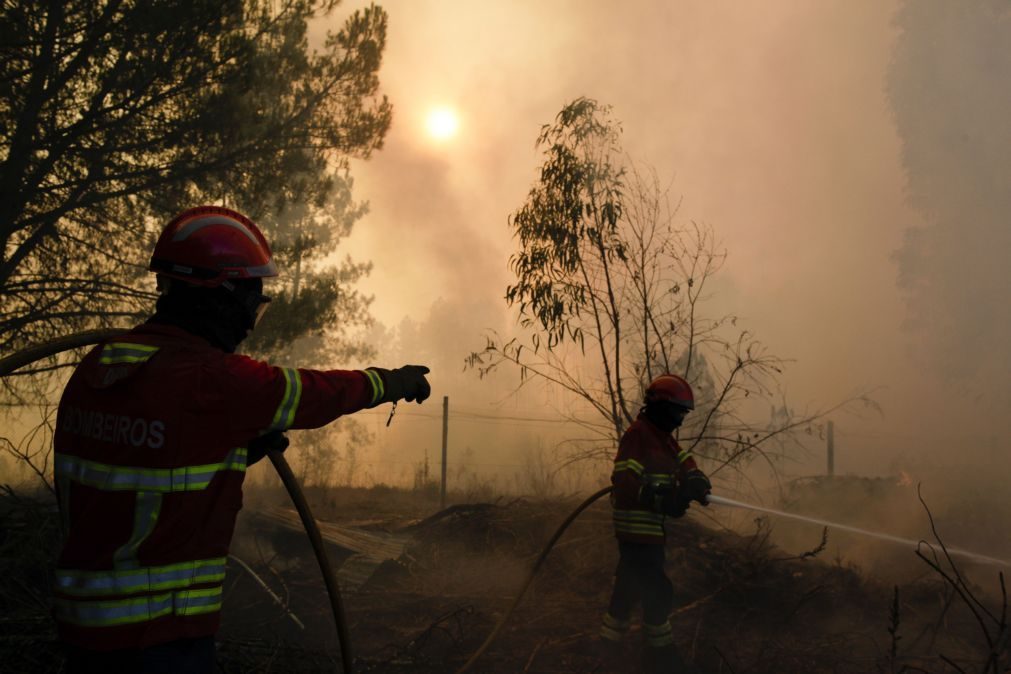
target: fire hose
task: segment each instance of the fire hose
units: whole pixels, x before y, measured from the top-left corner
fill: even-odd
[[[353,673],[353,654],[342,600],[336,576],[322,540],[319,528],[302,491],[288,463],[280,451],[268,450],[267,455],[278,473],[299,514],[303,525],[312,545],[328,594],[337,630],[344,673],[349,674]],[[67,336],[25,349],[0,359],[0,377],[7,376],[16,370],[43,359],[71,349],[92,345],[117,337],[125,333],[126,329],[97,329]]]
[[[471,669],[474,664],[485,652],[501,631],[522,599],[538,572],[548,554],[575,518],[594,502],[612,491],[613,487],[606,487],[599,490],[585,500],[565,519],[545,546],[526,578],[516,597],[485,640],[478,649],[455,674],[463,674]],[[821,519],[813,518],[745,503],[728,498],[710,494],[706,497],[708,502],[730,507],[741,508],[834,528],[918,548],[922,542]],[[946,555],[964,557],[983,564],[1011,567],[1011,561],[985,555],[957,548],[945,547],[944,551]]]
[[[610,493],[613,488],[609,486],[599,490],[587,498],[574,510],[570,514],[557,529],[540,554],[527,576],[520,590],[509,607],[495,626],[492,631],[478,649],[462,667],[455,674],[463,674],[469,670],[477,660],[481,657],[498,635],[519,604],[541,567],[548,554],[570,525],[583,511],[600,498]]]
[[[270,450],[267,454],[282,480],[299,514],[315,553],[331,603],[339,639],[344,673],[353,672],[353,659],[345,614],[337,580],[318,527],[303,493],[288,463],[280,451]],[[544,547],[511,604],[482,644],[456,674],[463,674],[471,669],[475,662],[483,655],[498,636],[526,593],[553,547],[576,518],[593,503],[613,491],[611,486],[599,490],[587,498],[567,516]],[[27,365],[70,349],[96,344],[123,334],[125,329],[102,329],[79,333],[34,346],[0,359],[0,377],[6,376]],[[745,508],[841,529],[905,544],[919,544],[912,540],[775,510],[710,495],[710,502],[732,507]],[[955,548],[946,548],[947,554],[968,557],[982,563],[1011,566],[1011,562]]]

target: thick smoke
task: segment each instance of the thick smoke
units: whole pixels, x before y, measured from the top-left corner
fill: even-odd
[[[953,386],[953,395],[968,393],[984,413],[1006,410],[1011,398],[1011,279],[1007,266],[1011,258],[1011,86],[1011,8],[1005,1],[953,2],[938,0],[906,2],[895,17],[900,31],[889,73],[888,91],[903,149],[903,161],[908,175],[908,198],[924,214],[924,224],[907,232],[904,244],[898,252],[899,282],[909,302],[908,336],[919,346],[919,356]]]

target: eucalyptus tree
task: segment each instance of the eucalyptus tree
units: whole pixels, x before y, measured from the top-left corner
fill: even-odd
[[[506,363],[518,367],[523,383],[537,378],[566,390],[595,412],[594,420],[578,419],[593,435],[572,458],[610,458],[625,428],[636,417],[645,385],[658,374],[671,371],[684,375],[695,388],[697,408],[681,431],[695,451],[725,463],[739,463],[768,453],[785,432],[811,422],[816,415],[757,426],[745,418],[744,398],[773,396],[782,364],[748,331],[738,327],[735,315],[709,316],[705,310],[711,280],[727,259],[712,227],[696,223],[679,224],[676,219],[678,207],[654,172],[638,168],[621,152],[621,124],[614,119],[610,107],[582,97],[564,106],[552,124],[543,126],[536,143],[544,158],[538,176],[525,201],[509,220],[519,245],[509,262],[517,280],[506,289],[505,300],[517,310],[524,336],[505,340],[491,333],[484,349],[470,355],[467,363],[482,375]]]

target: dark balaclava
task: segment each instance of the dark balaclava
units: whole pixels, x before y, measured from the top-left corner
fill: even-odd
[[[665,433],[671,433],[681,425],[688,411],[686,408],[666,400],[652,400],[646,402],[645,406],[642,408],[642,412],[651,423]]]
[[[251,311],[250,306],[262,293],[262,278],[231,281],[232,289],[222,286],[210,288],[196,286],[180,281],[161,279],[160,283],[168,283],[157,301],[156,311],[150,322],[172,325],[209,341],[212,345],[232,354],[253,328],[255,323],[255,305]]]

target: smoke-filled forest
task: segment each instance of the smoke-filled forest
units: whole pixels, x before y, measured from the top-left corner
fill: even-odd
[[[883,673],[1011,673],[1006,575],[1010,567],[1011,291],[1006,267],[1011,258],[1011,7],[997,0],[763,1],[608,1],[296,0],[10,2],[0,12],[0,672],[38,672]]]

